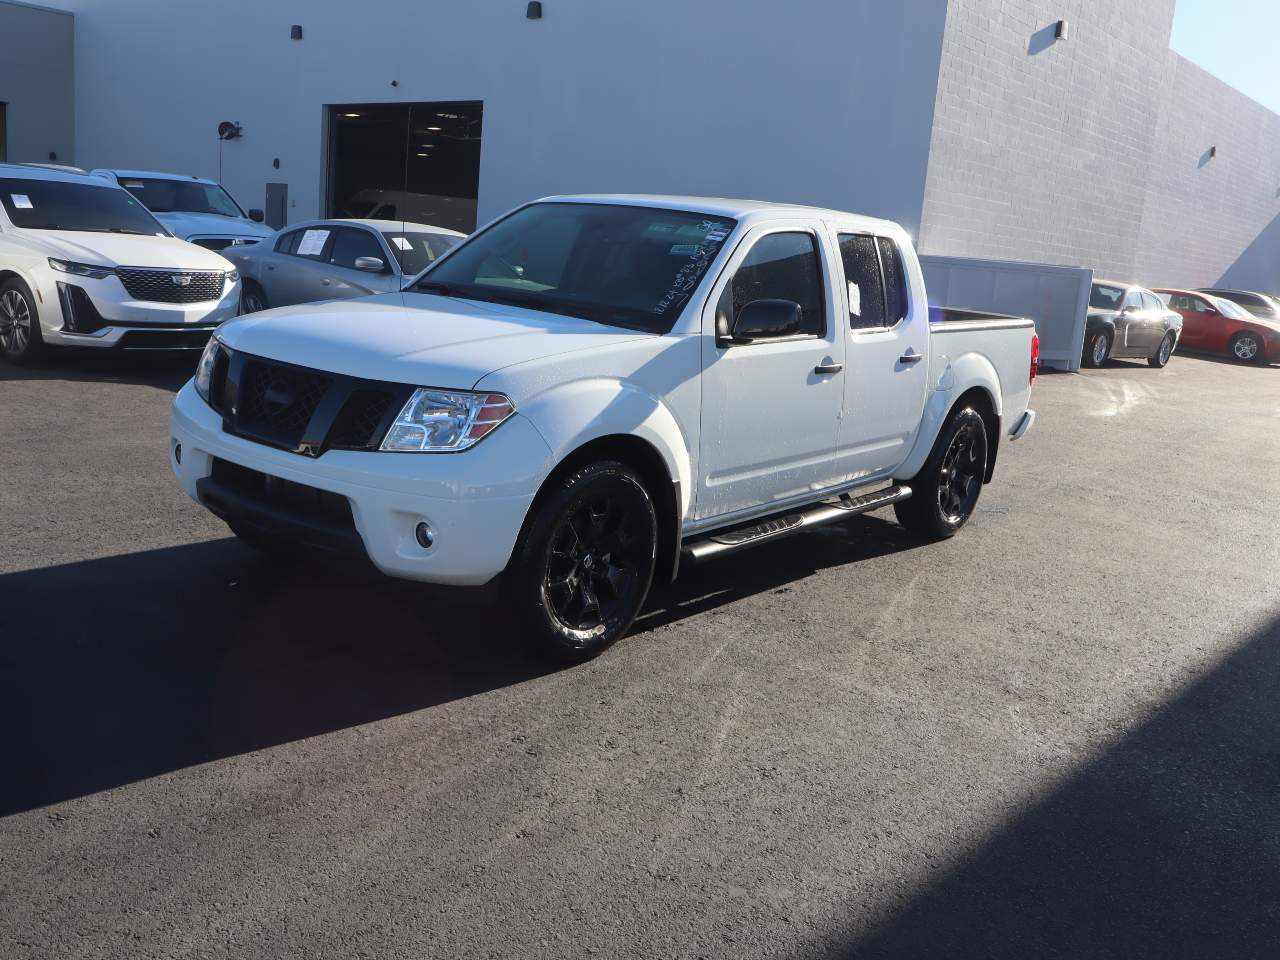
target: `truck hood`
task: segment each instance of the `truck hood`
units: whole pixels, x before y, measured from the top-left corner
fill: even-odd
[[[513,365],[557,355],[618,345],[652,335],[517,307],[420,294],[393,293],[353,300],[324,302],[274,309],[227,321],[216,334],[231,349],[267,358],[362,378],[466,390],[488,374]]]
[[[30,248],[55,258],[108,267],[127,266],[172,269],[229,271],[233,265],[216,253],[172,237],[73,231],[24,230],[22,239]]]
[[[273,235],[274,231],[267,227],[244,218],[187,212],[173,212],[152,214],[178,237],[186,240],[193,236],[217,236],[240,237],[257,240]]]

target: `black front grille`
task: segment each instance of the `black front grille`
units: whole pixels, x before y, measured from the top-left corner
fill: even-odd
[[[388,390],[376,389],[358,389],[352,392],[338,417],[330,434],[330,445],[334,447],[361,449],[379,445],[389,425],[388,419],[399,411],[396,394]]]
[[[133,268],[116,268],[116,273],[131,298],[140,301],[179,304],[201,303],[216,300],[222,296],[226,274],[219,271],[191,271]]]
[[[277,364],[257,359],[247,359],[244,365],[237,395],[237,430],[274,444],[294,448],[302,441],[304,432],[333,379],[325,374],[290,365]]]
[[[349,377],[235,352],[223,346],[216,355],[209,388],[209,404],[222,415],[224,430],[250,440],[315,457],[329,449],[376,450],[395,417],[412,394],[413,386]]]

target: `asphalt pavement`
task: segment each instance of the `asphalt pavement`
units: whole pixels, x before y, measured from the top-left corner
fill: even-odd
[[[31,372],[0,366],[0,957],[343,957],[1264,957],[1280,953],[1280,443],[1280,370],[1177,355],[1164,371],[1125,361],[1077,375],[1042,374],[1034,390],[1038,421],[1025,439],[1006,445],[972,522],[955,540],[927,544],[900,531],[887,511],[703,566],[655,595],[633,634],[591,664],[553,671],[524,654],[492,594],[441,591],[313,565],[279,569],[238,543],[175,485],[166,462],[167,406],[194,359],[62,358]]]

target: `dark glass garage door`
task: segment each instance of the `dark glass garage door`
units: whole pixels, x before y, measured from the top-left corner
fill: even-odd
[[[339,105],[329,107],[331,136],[328,216],[410,221],[468,232],[475,230],[483,105],[478,101],[401,104]]]

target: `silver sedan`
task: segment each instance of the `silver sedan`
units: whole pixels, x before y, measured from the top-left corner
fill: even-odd
[[[406,278],[413,277],[462,240],[466,234],[434,226],[397,221],[330,219],[291,225],[255,244],[228,248],[222,254],[236,265],[243,279],[242,313],[250,313],[276,306],[357,297],[400,290]]]

